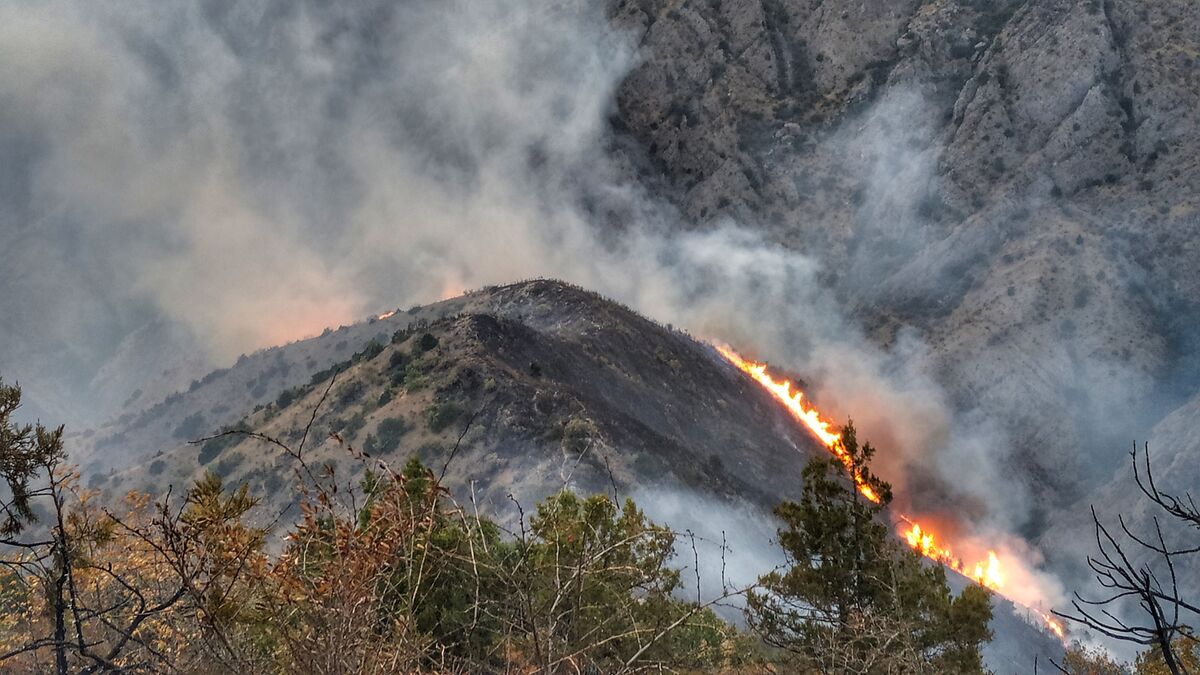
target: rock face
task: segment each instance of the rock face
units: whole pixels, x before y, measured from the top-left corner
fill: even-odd
[[[933,349],[940,378],[962,409],[978,409],[1007,429],[1013,466],[1033,483],[1047,509],[1071,503],[1114,466],[1128,437],[1142,432],[1196,389],[1198,344],[1192,329],[1200,315],[1200,278],[1190,273],[1200,241],[1200,169],[1195,149],[1200,147],[1200,6],[1181,0],[896,1],[830,2],[791,0],[680,2],[676,0],[615,0],[610,14],[639,38],[644,59],[619,90],[618,127],[646,150],[645,173],[670,186],[667,193],[696,226],[726,215],[756,227],[789,246],[820,256],[841,296],[886,344],[899,326],[916,326]]]

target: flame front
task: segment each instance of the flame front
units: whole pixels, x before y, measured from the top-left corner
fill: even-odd
[[[715,348],[731,363],[750,376],[770,392],[785,405],[794,418],[801,422],[836,456],[852,475],[858,491],[866,498],[876,504],[880,501],[879,497],[854,467],[852,459],[842,445],[840,435],[832,430],[832,424],[822,419],[816,409],[804,405],[803,394],[800,390],[793,391],[791,382],[784,380],[776,380],[768,374],[766,364],[752,362],[744,359],[728,347],[719,345]]]
[[[793,390],[792,383],[786,380],[777,380],[768,373],[766,364],[746,360],[726,345],[714,345],[725,359],[759,383],[787,408],[793,417],[804,425],[850,472],[859,493],[872,502],[879,503],[879,497],[854,467],[852,459],[843,447],[840,434],[835,431],[832,422],[822,419],[817,409],[805,405],[802,391]],[[940,543],[936,535],[907,516],[899,514],[904,525],[898,534],[912,548],[926,558],[942,564],[992,590],[1003,594],[1005,579],[1000,558],[994,550],[989,550],[985,559],[967,565],[947,547]],[[1064,640],[1065,632],[1062,625],[1044,612],[1033,610],[1040,616],[1049,630]]]
[[[925,557],[938,562],[965,576],[973,579],[979,584],[999,592],[1004,586],[1004,579],[999,558],[995,551],[988,551],[987,558],[968,567],[948,549],[939,544],[935,535],[922,528],[922,526],[901,514],[900,519],[909,526],[901,531],[901,535],[908,545]]]

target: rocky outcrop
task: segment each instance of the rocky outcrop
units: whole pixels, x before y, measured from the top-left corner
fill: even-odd
[[[1195,212],[1200,176],[1194,149],[1200,147],[1196,79],[1200,72],[1200,13],[1195,3],[1167,0],[856,2],[615,0],[611,15],[639,38],[645,58],[619,90],[619,126],[644,148],[649,172],[671,185],[670,195],[697,228],[726,215],[768,232],[777,241],[820,256],[840,293],[885,344],[899,326],[917,327],[933,347],[940,377],[959,405],[995,418],[1010,440],[1012,466],[1032,484],[1046,507],[1068,503],[1104,474],[1121,455],[1122,441],[1166,413],[1163,402],[1194,394],[1199,348],[1189,329],[1200,317],[1200,281],[1187,271],[1200,243],[1200,219]]]

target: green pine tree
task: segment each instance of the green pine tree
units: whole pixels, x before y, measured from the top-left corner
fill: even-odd
[[[774,512],[784,522],[778,538],[787,558],[786,566],[759,579],[763,590],[749,595],[747,610],[748,619],[768,643],[787,652],[801,671],[836,672],[938,672],[983,673],[979,647],[991,637],[988,627],[991,617],[989,592],[974,585],[955,598],[950,593],[942,567],[923,562],[917,554],[904,547],[891,533],[883,515],[891,499],[891,487],[869,471],[868,463],[875,450],[868,444],[859,446],[852,422],[842,431],[842,442],[849,460],[847,467],[839,459],[814,459],[803,471],[803,495],[799,502],[784,502]],[[878,503],[867,500],[847,478],[847,470],[881,498]]]

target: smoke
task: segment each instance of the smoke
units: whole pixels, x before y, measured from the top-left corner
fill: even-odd
[[[968,502],[981,527],[1007,532],[1026,517],[1022,485],[997,489],[1004,433],[969,415],[958,415],[934,379],[928,349],[916,333],[902,331],[886,350],[869,339],[825,282],[823,262],[729,220],[697,226],[645,191],[611,138],[615,88],[638,60],[635,39],[611,27],[602,4],[580,0],[466,0],[340,3],[257,1],[174,4],[132,0],[121,3],[49,2],[0,8],[0,149],[13,160],[0,170],[0,316],[5,316],[0,373],[24,380],[40,410],[80,417],[89,389],[76,386],[102,372],[140,329],[162,320],[173,327],[163,349],[195,341],[208,365],[229,363],[238,353],[307,336],[383,308],[438,299],[474,287],[534,276],[558,277],[590,287],[703,337],[718,338],[804,373],[819,404],[839,421],[850,416],[881,449],[879,470],[925,508]],[[832,142],[870,183],[860,215],[866,238],[888,244],[860,250],[839,276],[862,295],[927,241],[929,233],[889,214],[913,212],[934,172],[930,155],[891,141],[890,120],[921,117],[919,96],[890,96]],[[917,127],[911,133],[926,140],[933,130]]]
[[[711,601],[726,593],[751,586],[762,576],[785,565],[786,561],[782,550],[775,542],[777,521],[772,515],[747,502],[716,502],[709,496],[683,490],[636,490],[630,497],[655,522],[668,524],[676,534],[674,564],[681,569],[681,594],[694,598],[697,594],[705,601]],[[735,605],[740,600],[732,597],[729,602]]]

